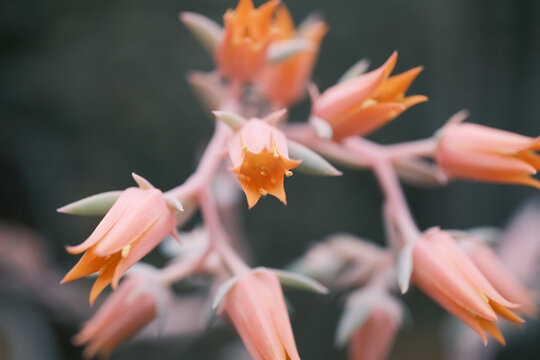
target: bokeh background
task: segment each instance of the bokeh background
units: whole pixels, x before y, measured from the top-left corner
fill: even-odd
[[[212,70],[212,59],[177,20],[179,11],[195,11],[220,21],[224,9],[236,6],[233,0],[78,1],[58,0],[3,0],[0,4],[0,222],[31,228],[41,237],[39,254],[48,259],[43,266],[50,270],[51,290],[77,259],[64,252],[64,245],[78,243],[87,237],[98,220],[58,215],[55,208],[94,193],[132,186],[131,171],[137,172],[165,191],[177,185],[195,169],[197,157],[212,131],[212,122],[189,89],[184,77],[189,70]],[[413,108],[369,137],[383,144],[431,136],[452,114],[466,107],[471,113],[470,121],[534,136],[540,133],[540,2],[523,0],[409,0],[354,1],[286,0],[297,23],[312,11],[322,12],[330,25],[313,78],[322,89],[331,85],[351,64],[366,56],[378,67],[395,49],[399,50],[398,72],[420,65],[426,67],[409,92],[428,95],[431,101]],[[380,214],[381,195],[370,172],[346,171],[342,178],[315,178],[298,174],[286,182],[289,205],[285,207],[273,198],[266,199],[249,212],[244,208],[244,221],[252,248],[254,265],[282,267],[303,253],[311,243],[334,231],[346,231],[380,242],[384,239]],[[79,324],[90,312],[84,294],[90,283],[71,284],[40,298],[16,281],[18,275],[0,263],[0,359],[12,359],[24,347],[22,359],[79,359],[81,351],[69,343]],[[404,188],[421,229],[436,225],[446,228],[467,228],[479,225],[503,226],[516,208],[525,200],[538,195],[538,190],[524,187],[457,182],[440,189]],[[345,352],[332,348],[333,333],[343,298],[340,293],[321,298],[294,292],[288,294],[296,311],[293,322],[299,348],[304,359],[345,359]],[[446,314],[415,289],[403,299],[411,306],[415,326],[401,333],[392,359],[442,359],[444,334],[441,323]],[[159,357],[163,359],[218,359],[224,345],[237,337],[231,329],[217,327],[195,337],[141,342],[121,348],[112,359]],[[504,350],[499,358],[538,359],[539,323],[531,322],[522,336]],[[292,119],[304,120],[310,108],[307,100],[292,110]],[[164,260],[155,253],[149,259],[160,266]],[[12,255],[0,249],[5,266]]]

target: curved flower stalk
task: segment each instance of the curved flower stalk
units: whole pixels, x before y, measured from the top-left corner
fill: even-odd
[[[423,68],[417,67],[395,76],[389,77],[397,61],[397,52],[394,52],[386,62],[380,68],[333,86],[314,99],[312,111],[312,116],[316,119],[326,122],[331,128],[331,136],[334,140],[339,141],[346,137],[356,135],[364,136],[378,129],[410,107],[416,104],[427,101],[427,97],[421,95],[405,96],[406,91]]]
[[[289,159],[288,147],[285,135],[279,130],[258,119],[254,118],[246,122],[236,134],[229,139],[228,146],[229,155],[233,164],[233,171],[236,175],[246,195],[249,207],[253,207],[261,197],[270,194],[274,196],[286,204],[286,197],[283,184],[284,176],[292,176],[292,169],[299,165],[300,161]]]
[[[114,289],[124,273],[153,249],[169,234],[177,237],[175,211],[179,210],[179,203],[169,199],[159,190],[153,187],[145,180],[135,175],[133,176],[142,184],[141,188],[132,187],[124,190],[88,239],[76,246],[66,246],[67,251],[72,254],[79,254],[84,253],[80,260],[67,274],[63,279],[62,284],[97,272],[98,276],[90,293],[90,303],[92,304],[105,287],[111,284]]]
[[[420,240],[415,243],[413,250],[414,265],[411,281],[449,312],[469,326],[479,334],[483,341],[487,344],[486,332],[492,336],[500,343],[505,344],[504,338],[495,324],[499,316],[516,323],[524,322],[509,309],[517,309],[521,305],[510,302],[498,292],[469,258],[458,246],[447,232],[434,228],[425,232]]]
[[[236,328],[251,356],[256,360],[300,360],[296,346],[280,283],[277,276],[271,271],[258,269],[257,271],[248,273],[240,277],[228,292],[224,300],[224,310]]]
[[[272,31],[272,18],[274,11],[279,4],[279,0],[270,0],[255,10],[252,0],[240,0],[235,10],[229,10],[224,16],[224,30],[220,41],[216,50],[215,57],[218,68],[221,74],[228,79],[238,81],[242,83],[250,82],[263,65],[266,59],[266,52],[271,42],[274,38],[274,32]]]
[[[258,89],[271,104],[274,109],[286,108],[301,99],[304,94],[316,60],[321,42],[328,30],[327,24],[322,21],[310,21],[302,28],[295,30],[292,18],[288,10],[285,5],[280,5],[276,11],[273,27],[277,33],[276,41],[288,41],[302,40],[311,45],[307,48],[281,61],[266,64],[262,69],[260,73],[256,76],[255,83]]]
[[[451,177],[489,182],[521,184],[540,188],[540,181],[531,177],[540,169],[540,156],[534,152],[540,150],[540,138],[533,138],[475,124],[451,123],[442,129],[438,146],[436,151],[435,158],[439,166]]]
[[[117,346],[130,338],[155,319],[159,311],[159,306],[163,307],[167,301],[168,294],[166,289],[161,287],[155,276],[156,270],[143,268],[143,271],[126,277],[117,288],[106,300],[96,313],[73,339],[75,344],[86,346],[84,353],[85,357],[90,358],[95,356],[108,357]]]

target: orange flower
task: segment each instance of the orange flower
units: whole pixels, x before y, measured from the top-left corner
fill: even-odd
[[[279,109],[287,107],[299,100],[304,95],[318,52],[321,41],[328,29],[327,25],[322,21],[311,22],[303,29],[296,32],[292,18],[286,6],[282,5],[277,9],[275,19],[273,24],[278,33],[276,40],[287,40],[296,38],[308,40],[313,43],[313,47],[300,52],[287,59],[274,64],[267,64],[256,78],[256,85],[266,99],[271,103],[274,108]]]
[[[216,51],[216,62],[222,75],[232,80],[236,80],[243,83],[251,81],[256,72],[258,72],[263,65],[266,59],[266,51],[273,37],[271,29],[272,16],[280,0],[270,0],[255,10],[252,0],[240,0],[236,9],[227,11],[224,17],[224,33]]]
[[[486,332],[495,338],[500,344],[505,344],[504,337],[494,323],[498,320],[497,314],[515,323],[520,323],[524,322],[508,308],[519,308],[520,305],[510,302],[497,291],[464,252],[457,245],[449,234],[437,228],[426,231],[419,241],[414,245],[413,252],[414,267],[411,280],[423,291],[449,312],[469,326],[479,334],[486,345],[487,343]]]
[[[228,144],[229,154],[234,167],[232,170],[236,175],[246,195],[249,207],[252,208],[262,196],[269,194],[273,195],[286,204],[286,198],[283,181],[284,177],[293,175],[290,170],[299,165],[300,161],[288,159],[288,148],[285,135],[279,130],[258,119],[254,118],[246,122],[243,126],[230,140]]]
[[[88,239],[79,245],[66,247],[68,252],[72,254],[84,253],[80,260],[68,273],[61,282],[64,283],[98,272],[98,276],[90,293],[90,303],[92,304],[105,287],[110,284],[115,288],[121,277],[126,271],[154,248],[170,233],[176,236],[176,220],[173,210],[169,206],[164,195],[160,190],[153,188],[144,189],[132,187],[125,189]]]
[[[312,112],[314,116],[327,122],[333,130],[333,139],[340,140],[351,135],[359,135],[363,136],[378,129],[410,107],[416,104],[427,101],[427,97],[419,95],[405,97],[405,93],[423,67],[417,67],[395,76],[389,77],[397,61],[397,52],[394,52],[384,65],[373,71],[336,85],[328,89],[314,102]]]
[[[487,127],[475,124],[461,124],[450,124],[444,127],[436,152],[435,157],[437,162],[449,176],[459,178],[490,182],[523,184],[540,188],[540,181],[530,177],[540,169],[540,156],[534,152],[540,149],[540,138],[532,138],[497,129]]]
[[[240,277],[225,297],[224,309],[231,320],[252,357],[256,360],[300,360],[296,346],[284,298],[279,281],[276,275],[267,270],[259,270]]]

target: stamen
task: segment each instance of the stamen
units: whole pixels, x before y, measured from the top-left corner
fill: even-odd
[[[293,172],[289,170],[286,170],[284,174],[285,174],[286,177],[289,177],[293,175]]]
[[[122,258],[128,257],[127,256],[129,253],[131,249],[132,245],[131,243],[127,245],[122,248],[121,253]]]
[[[278,150],[277,152],[277,147],[274,146],[273,153],[274,158],[279,158],[280,156]]]
[[[261,188],[258,190],[259,192],[262,196],[265,196],[269,193],[263,188]]]
[[[376,100],[372,99],[368,99],[363,102],[361,107],[365,109],[366,108],[376,105],[378,102]]]

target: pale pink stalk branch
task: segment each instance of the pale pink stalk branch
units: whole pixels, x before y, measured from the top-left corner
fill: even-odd
[[[184,258],[177,260],[159,271],[159,279],[161,283],[166,286],[170,285],[195,273],[204,270],[205,263],[211,253],[211,248],[209,247],[203,252],[193,256],[193,255],[188,258]]]
[[[304,145],[328,159],[336,162],[358,168],[367,168],[368,164],[363,157],[351,157],[350,152],[339,143],[323,139],[318,137],[311,125],[305,124],[290,124],[283,130],[289,139],[296,141]]]
[[[225,154],[225,141],[232,132],[233,131],[220,121],[216,121],[216,125],[213,137],[206,148],[195,172],[181,185],[167,192],[166,195],[172,196],[181,200],[187,197],[194,195],[199,192],[210,184],[214,177]]]
[[[210,193],[210,189],[207,189],[199,193],[199,203],[203,219],[206,227],[209,233],[210,245],[213,250],[217,251],[224,263],[234,275],[240,275],[249,272],[250,268],[238,255],[231,247],[228,241],[228,237],[222,224],[219,215],[215,202]]]
[[[419,140],[389,145],[384,145],[384,151],[385,155],[388,159],[395,160],[406,158],[417,157],[432,157],[435,151],[437,144],[437,139],[433,138],[428,138]]]
[[[365,159],[373,170],[377,177],[386,199],[387,209],[394,218],[399,229],[401,238],[405,245],[413,242],[420,237],[420,231],[417,227],[411,214],[397,176],[389,158],[384,151],[384,147],[359,137],[352,137],[344,141],[344,146],[352,152]]]
[[[288,125],[285,129],[287,137],[306,146],[320,154],[326,158],[340,163],[358,168],[367,168],[369,159],[362,156],[351,157],[350,151],[340,143],[333,141],[322,139],[316,134],[312,126],[305,124]],[[432,157],[437,145],[436,137],[412,141],[389,145],[379,145],[380,152],[384,152],[386,158],[393,161],[410,158],[425,157]],[[359,137],[352,137],[348,139],[355,139]]]

